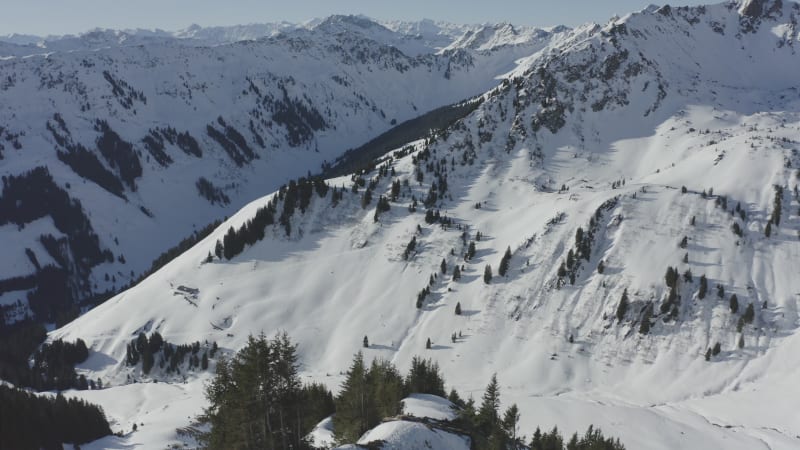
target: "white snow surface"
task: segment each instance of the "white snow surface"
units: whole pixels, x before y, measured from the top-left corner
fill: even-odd
[[[444,431],[419,422],[399,421],[389,421],[381,424],[365,433],[359,440],[357,444],[364,445],[377,441],[382,441],[381,450],[416,450],[439,449],[466,450],[470,448],[469,441],[467,437]]]
[[[536,427],[582,432],[592,423],[633,449],[715,448],[736,449],[797,449],[800,445],[797,378],[800,356],[798,263],[800,259],[798,182],[800,119],[796,74],[800,72],[800,56],[796,55],[798,5],[786,1],[778,14],[758,19],[741,18],[735,3],[671,10],[651,8],[601,26],[582,27],[525,60],[511,78],[485,94],[482,106],[427,146],[432,156],[423,164],[444,160],[449,194],[434,206],[468,232],[470,241],[481,231],[474,259],[465,262],[461,230],[425,224],[423,207],[410,213],[411,196],[424,200],[435,177],[427,171],[419,184],[413,162],[426,143],[417,141],[415,153],[390,161],[399,180],[410,180],[391,209],[374,222],[375,201],[363,210],[347,176],[328,182],[348,189],[342,202],[333,208],[329,198],[315,197],[306,213],[293,216],[290,236],[279,226],[267,227],[267,237],[229,261],[201,262],[230,226],[241,226],[272,194],[248,204],[204,240],[147,279],[51,334],[50,338],[84,339],[93,351],[81,371],[110,387],[102,391],[73,393],[101,404],[121,430],[188,395],[183,413],[162,416],[165,433],[141,431],[114,441],[129,447],[154,448],[179,441],[165,430],[187,426],[205,401],[199,396],[206,376],[189,375],[185,384],[126,384],[128,374],[147,382],[124,364],[125,346],[139,332],[159,331],[170,343],[216,340],[227,353],[241,348],[249,334],[286,330],[298,344],[303,377],[335,388],[365,336],[370,338],[365,358],[387,358],[405,372],[416,354],[439,363],[448,386],[478,401],[493,372],[499,376],[503,408],[515,402],[521,411],[520,433],[530,435]],[[361,442],[385,438],[415,446],[434,438],[445,448],[464,444],[415,422],[388,422],[369,432]],[[589,230],[590,220],[597,224],[589,260],[581,260],[573,283],[558,280],[558,269],[574,246],[577,227]],[[680,281],[674,319],[659,310],[669,291],[663,279],[668,266],[693,273],[692,281]],[[768,239],[764,231],[774,208],[775,185],[783,186],[782,218]],[[141,404],[128,397],[143,385],[171,391]],[[178,284],[200,289],[196,306],[172,294]],[[496,270],[506,247],[513,253],[508,274],[501,278]],[[638,333],[648,303],[654,312],[650,334]],[[625,289],[631,301],[626,315],[618,322],[616,308]],[[738,318],[751,303],[755,320],[737,332]],[[415,308],[416,295],[437,274],[421,309]],[[701,300],[697,293],[700,274],[708,277],[709,293]],[[405,261],[401,253],[414,235],[418,249]],[[388,195],[391,179],[377,181],[376,194]],[[461,281],[450,279],[453,265],[464,265]],[[706,362],[704,354],[717,342],[722,351]],[[495,271],[491,284],[482,282],[486,264]],[[732,313],[728,299],[735,292],[740,309]],[[731,231],[734,222],[743,230],[741,238]],[[449,272],[439,273],[444,258]],[[460,302],[462,315],[452,313]],[[602,259],[605,272],[595,270]],[[686,236],[686,249],[677,245]]]
[[[429,418],[440,421],[453,420],[456,418],[455,409],[455,405],[451,402],[443,398],[433,395],[416,393],[411,395],[403,400],[403,414],[421,418]]]

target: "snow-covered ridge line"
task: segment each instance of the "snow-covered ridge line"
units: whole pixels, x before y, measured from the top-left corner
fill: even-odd
[[[284,329],[300,344],[304,376],[335,386],[346,363],[368,335],[367,358],[384,357],[403,369],[421,352],[439,361],[445,376],[461,393],[477,393],[492,372],[500,372],[504,403],[517,402],[527,423],[583,431],[591,422],[618,435],[629,448],[795,448],[800,424],[792,412],[798,396],[794,380],[800,347],[799,282],[794,271],[800,254],[798,185],[800,110],[793,74],[800,70],[793,19],[799,10],[793,2],[771,16],[743,19],[734,3],[693,8],[649,9],[602,26],[577,30],[544,48],[488,94],[474,112],[434,138],[420,141],[368,173],[328,180],[329,187],[344,188],[336,206],[332,194],[311,196],[305,212],[292,212],[290,233],[277,221],[265,228],[265,236],[230,259],[207,256],[232,226],[239,228],[273,197],[253,201],[204,240],[145,281],[51,335],[85,339],[96,353],[82,370],[121,383],[128,369],[118,362],[131,333],[146,326],[174,342],[213,339],[225,349],[240,349],[248,334]],[[171,284],[198,289],[196,307],[169,297]],[[513,250],[506,277],[497,274],[505,249]],[[388,200],[390,210],[376,210],[380,196]],[[421,288],[427,292],[418,308],[415,303]],[[734,293],[741,308],[731,307]]]
[[[299,31],[330,27],[338,22],[351,30],[358,29],[375,39],[415,54],[450,49],[471,47],[475,49],[490,50],[498,46],[527,44],[546,35],[564,32],[569,29],[563,26],[541,28],[503,24],[482,24],[466,25],[426,20],[414,22],[402,21],[381,21],[362,16],[336,15],[301,23],[283,22],[244,24],[246,25],[204,27],[194,24],[186,28],[175,31],[136,29],[117,30],[100,28],[77,34],[42,36],[13,34],[0,36],[0,56],[23,56],[59,52],[92,51],[108,48],[147,45],[213,46],[266,39],[282,34],[292,34]],[[476,36],[482,36],[486,41],[476,45]]]

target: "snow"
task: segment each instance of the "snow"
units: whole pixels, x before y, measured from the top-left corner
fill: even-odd
[[[437,361],[449,387],[478,402],[493,373],[498,373],[503,409],[515,402],[521,411],[520,433],[530,435],[537,426],[570,434],[595,424],[630,448],[791,449],[800,446],[796,369],[800,364],[799,280],[795,274],[800,251],[796,166],[800,165],[800,108],[795,87],[800,58],[772,30],[799,9],[786,4],[781,19],[766,19],[753,33],[739,33],[739,15],[724,4],[678,11],[668,18],[651,8],[601,27],[581,27],[524,60],[510,81],[486,93],[482,106],[430,146],[433,159],[447,162],[449,195],[438,208],[474,234],[482,231],[475,259],[465,263],[460,231],[423,223],[424,210],[409,213],[411,195],[424,199],[432,180],[416,183],[411,155],[392,162],[399,179],[411,179],[401,198],[374,223],[374,203],[364,210],[351,192],[333,209],[329,199],[314,198],[306,214],[293,217],[291,238],[279,226],[267,228],[267,237],[230,261],[201,262],[230,226],[240,226],[271,198],[267,195],[245,206],[204,240],[147,279],[51,334],[50,338],[84,339],[94,352],[80,370],[111,387],[95,395],[122,429],[185,397],[180,415],[162,415],[164,430],[122,438],[121,443],[146,449],[173,441],[166,429],[187,426],[205,402],[200,395],[204,376],[189,376],[184,384],[126,384],[125,345],[139,329],[158,330],[169,342],[217,341],[225,352],[237,351],[251,334],[286,330],[298,344],[303,377],[336,389],[364,335],[370,338],[365,358],[387,358],[405,372],[416,354]],[[399,448],[468,448],[463,438],[411,421],[392,421],[367,432],[358,443],[382,439]],[[657,313],[668,292],[663,279],[668,265],[693,272],[693,284],[680,282],[677,322],[658,314],[648,335],[638,333],[641,309],[651,301]],[[572,283],[558,284],[557,269],[575,243],[576,228],[586,230],[599,207],[616,198],[612,208],[600,211],[591,255]],[[570,102],[561,127],[532,129],[532,118],[557,101]],[[420,395],[404,400],[410,415],[428,417],[448,414],[444,403]],[[757,319],[740,334],[726,300],[734,292],[743,306],[753,303]],[[775,183],[786,187],[781,225],[766,239],[763,231],[772,211]],[[496,268],[507,246],[514,252],[508,276],[483,283],[483,266]],[[466,266],[458,283],[439,273],[441,259]],[[171,294],[179,284],[199,289],[196,307]],[[142,404],[130,397],[141,386],[158,386],[160,396]],[[619,324],[614,313],[625,289],[632,300],[629,314]],[[416,294],[438,273],[423,309],[414,308]],[[609,63],[625,49],[628,55],[613,77],[603,78]],[[707,275],[710,289],[706,299],[697,298],[697,277]],[[406,262],[401,255],[413,235],[419,250]],[[474,164],[459,163],[469,141],[475,148]],[[705,350],[719,341],[723,352],[705,362]],[[549,93],[540,73],[551,69],[555,89]],[[390,180],[381,179],[375,194],[388,193]],[[738,238],[730,229],[734,221],[741,223],[745,234]],[[330,185],[350,187],[349,176],[329,181]],[[730,212],[738,203],[746,212],[746,221]],[[727,196],[727,211],[716,205],[720,195]],[[725,24],[724,35],[712,30],[713,23]],[[724,286],[725,298],[716,297],[716,284]],[[602,275],[595,270],[601,258],[607,267]],[[686,250],[677,246],[683,235],[689,239]],[[611,33],[623,23],[628,34]],[[460,301],[463,315],[452,313]],[[574,70],[583,76],[568,80]]]
[[[423,423],[403,421],[393,421],[383,423],[365,433],[359,440],[357,444],[364,445],[377,441],[384,441],[380,448],[384,450],[416,450],[439,449],[466,450],[470,448],[468,437],[463,436],[433,428]]]
[[[19,175],[38,166],[47,166],[56,183],[82,204],[103,249],[111,250],[117,259],[94,267],[88,281],[96,293],[120,288],[137,279],[161,253],[208,224],[238,211],[243,205],[333,160],[402,122],[426,112],[480,94],[496,84],[496,78],[509,71],[519,55],[547,44],[551,35],[532,36],[529,42],[485,52],[466,49],[456,54],[439,54],[440,47],[387,28],[366,18],[334,16],[313,26],[257,25],[217,29],[191,29],[175,35],[161,31],[125,30],[94,30],[83,35],[54,38],[30,53],[26,50],[0,62],[0,119],[3,141],[1,175]],[[110,172],[116,172],[96,150],[96,119],[103,119],[126,141],[131,143],[143,165],[143,175],[136,179],[137,190],[127,189],[123,200],[78,175],[53,155],[60,148],[47,126],[55,124],[54,113],[62,116],[72,143],[91,149]],[[34,274],[23,250],[30,247],[43,265],[53,261],[38,241],[42,232],[60,236],[44,217],[20,230],[10,225],[0,226],[0,238],[9,243],[0,264],[0,278]],[[294,102],[319,113],[326,125],[324,129],[311,130],[305,141],[293,143],[290,130],[276,119],[279,112],[263,104],[269,100]],[[190,156],[166,141],[164,150],[175,162],[164,168],[151,157],[141,140],[153,130],[168,128],[190,133],[198,142],[204,157]],[[209,123],[219,128],[218,117],[237,130],[256,154],[256,159],[239,168],[206,132]],[[230,197],[230,205],[212,205],[198,194],[196,181],[203,176]],[[116,97],[105,73],[146,97],[127,107]],[[456,27],[446,35],[448,45],[455,39]],[[256,130],[265,142],[262,148],[251,130]],[[11,148],[15,138],[22,149]]]
[[[409,397],[403,400],[403,414],[421,418],[429,418],[441,421],[456,419],[455,409],[455,405],[447,400],[437,396],[426,394],[411,394]]]
[[[313,446],[319,448],[329,448],[333,446],[335,442],[333,431],[333,423],[332,416],[324,419],[318,424],[315,427],[309,434],[310,441]]]

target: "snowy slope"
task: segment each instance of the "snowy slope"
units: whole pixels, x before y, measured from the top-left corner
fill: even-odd
[[[113,256],[75,270],[65,264],[78,299],[126,285],[141,274],[157,256],[203,226],[238,210],[242,205],[296,177],[319,171],[322,164],[390,129],[395,124],[486,91],[523,56],[545,46],[554,35],[546,33],[493,50],[454,49],[444,52],[365,18],[335,15],[312,27],[297,27],[264,39],[212,46],[187,44],[186,39],[200,39],[203,29],[182,40],[156,33],[132,33],[99,30],[76,38],[86,47],[58,39],[70,52],[48,47],[48,54],[0,60],[0,174],[17,177],[37,167],[47,167],[55,185],[82,204],[83,213],[97,238],[99,251],[109,251]],[[44,211],[42,226],[26,218],[17,220],[0,217],[0,233],[17,242],[0,261],[0,279],[35,276],[36,269],[24,252],[29,247],[43,266],[55,259],[40,241],[51,211]],[[30,287],[5,294],[24,302]],[[197,186],[202,178],[213,195],[201,195]],[[62,227],[47,233],[57,237],[73,234]],[[83,258],[73,253],[69,258],[79,265]],[[231,36],[244,37],[244,31],[229,30]],[[106,154],[100,146],[101,139],[111,148]],[[133,41],[135,45],[110,44]]]
[[[171,343],[215,339],[226,352],[241,348],[249,333],[287,331],[299,345],[304,376],[335,388],[364,336],[370,336],[366,357],[386,357],[406,371],[414,354],[436,359],[449,386],[478,400],[492,373],[498,373],[504,407],[517,402],[522,413],[522,434],[556,425],[567,434],[595,424],[631,448],[793,449],[800,445],[795,380],[800,358],[797,262],[800,257],[798,184],[800,113],[796,82],[800,59],[795,52],[797,3],[766,2],[755,17],[743,15],[748,5],[726,4],[692,8],[650,8],[600,26],[583,26],[529,58],[502,85],[486,93],[479,109],[436,138],[414,143],[413,153],[386,160],[396,175],[382,178],[377,170],[363,176],[376,182],[374,197],[390,194],[392,180],[410,180],[395,203],[375,221],[375,200],[363,210],[349,176],[327,182],[346,189],[339,205],[315,195],[307,212],[294,214],[289,237],[281,225],[268,226],[265,238],[231,260],[202,261],[231,226],[239,227],[277,193],[248,204],[204,240],[148,279],[51,334],[51,338],[85,339],[93,353],[81,370],[107,381],[108,392],[122,391],[129,375],[140,377],[123,363],[126,343],[140,331],[158,331]],[[436,172],[447,175],[447,190],[432,206],[454,221],[451,227],[425,223],[422,201],[429,196]],[[664,274],[670,266],[678,269],[677,299],[670,300]],[[195,306],[173,294],[180,285],[200,289]],[[776,207],[776,185],[782,188],[779,220],[766,238],[765,229]],[[496,273],[506,247],[513,253],[506,277]],[[123,444],[162,445],[161,439],[133,437]],[[380,435],[418,434],[394,423]],[[736,330],[745,308],[753,304],[753,321]],[[558,269],[573,253],[573,281]],[[618,305],[626,290],[631,304],[618,321]],[[118,422],[143,413],[130,409],[113,415]],[[406,261],[402,253],[414,235],[418,245]],[[416,308],[417,293],[430,284],[431,294]],[[699,276],[708,278],[708,294],[700,299]],[[478,250],[469,262],[463,256],[473,239]],[[464,266],[460,281],[450,277],[455,263]],[[722,351],[706,361],[704,354],[718,342]],[[490,284],[482,281],[486,264],[495,272]],[[741,308],[733,313],[728,301],[736,293]],[[202,384],[201,376],[187,379],[188,387]],[[639,331],[651,311],[649,333]],[[577,228],[588,238],[576,247]],[[411,213],[412,194],[419,204]],[[443,258],[449,270],[440,273]]]

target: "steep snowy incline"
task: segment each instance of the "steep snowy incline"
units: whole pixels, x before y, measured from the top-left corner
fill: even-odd
[[[334,16],[312,28],[297,28],[267,39],[210,47],[183,46],[173,42],[69,52],[0,61],[0,171],[4,178],[0,217],[0,236],[19,243],[0,260],[0,280],[19,278],[20,282],[0,284],[1,303],[22,305],[4,311],[8,323],[27,315],[26,298],[35,297],[37,316],[50,322],[72,303],[109,290],[118,289],[140,276],[157,256],[187,236],[293,178],[320,170],[320,166],[402,122],[429,111],[487,91],[514,65],[516,59],[546,45],[553,34],[489,51],[461,49],[440,53],[436,50],[410,55],[389,44],[408,41],[405,36],[363,18]],[[42,284],[57,285],[72,298],[53,300],[42,293]],[[59,220],[69,213],[81,220]],[[44,276],[40,268],[54,266]]]
[[[800,258],[800,141],[800,103],[793,77],[800,60],[795,53],[797,4],[787,3],[755,18],[741,15],[737,3],[693,8],[651,8],[600,27],[585,26],[534,56],[507,81],[486,94],[476,111],[444,132],[392,153],[362,174],[330,180],[323,196],[311,191],[306,205],[286,189],[251,203],[184,254],[147,279],[50,335],[87,341],[93,352],[81,370],[90,377],[103,377],[112,392],[131,380],[180,380],[159,370],[148,376],[125,364],[126,344],[140,332],[158,331],[168,342],[216,341],[225,352],[240,349],[250,333],[286,331],[299,343],[304,375],[335,389],[364,336],[370,337],[366,357],[384,357],[406,370],[415,354],[436,359],[449,386],[477,399],[494,371],[499,374],[503,403],[520,405],[523,434],[538,426],[580,432],[592,423],[620,437],[629,448],[792,449],[799,445],[800,419],[794,411],[800,395],[794,385],[800,354],[797,263]],[[233,245],[229,228],[238,229],[269,203],[276,213],[263,238],[229,259],[212,256],[217,242]],[[206,375],[187,374],[189,386],[198,386]],[[712,62],[722,60],[739,70],[733,75]],[[389,211],[376,211],[381,196],[389,200]],[[192,301],[180,293],[197,289]]]

